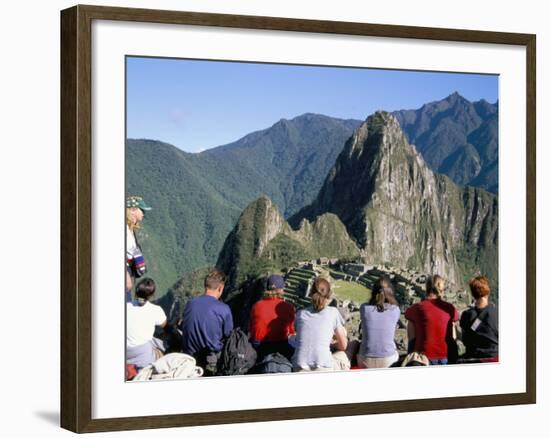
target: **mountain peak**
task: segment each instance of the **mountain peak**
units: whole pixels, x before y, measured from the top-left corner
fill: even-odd
[[[456,91],[455,91],[444,99],[445,100],[453,102],[461,100],[462,101],[467,101],[467,99],[460,94]]]
[[[327,116],[322,114],[310,112],[306,112],[293,118],[292,120],[303,119],[325,119],[330,118]]]
[[[416,153],[408,144],[396,117],[385,111],[377,111],[368,117],[364,123],[355,131],[352,137],[348,142],[345,148],[349,157],[355,156],[359,157],[366,153],[365,159],[370,160],[376,155],[381,154],[393,154],[404,148],[411,152]]]
[[[385,128],[393,127],[400,130],[400,126],[397,120],[394,116],[389,113],[385,111],[377,111],[371,115],[367,118],[365,123],[367,124],[368,128],[371,133],[377,132],[381,132]]]
[[[366,242],[366,231],[363,227],[356,228],[351,224],[352,218],[356,216],[357,210],[373,203],[373,195],[381,188],[389,184],[393,186],[389,190],[393,191],[395,185],[400,183],[409,187],[409,174],[414,174],[415,179],[418,175],[425,173],[426,167],[422,159],[413,147],[409,145],[396,118],[385,111],[378,111],[367,118],[348,141],[333,167],[327,176],[315,202],[290,219],[290,224],[297,227],[303,217],[310,220],[326,212],[336,213],[344,223],[350,225],[349,232],[361,246]]]
[[[345,119],[341,118],[313,112],[307,112],[302,114],[295,116],[289,119],[283,118],[279,120],[276,124],[281,122],[286,123],[290,123],[297,124],[307,122],[328,123],[332,124],[352,121],[353,122],[360,123],[360,120],[349,119]]]
[[[472,110],[472,103],[462,95],[455,91],[455,92],[451,94],[441,101],[435,103],[436,106],[443,110],[452,108],[454,111],[467,112]]]

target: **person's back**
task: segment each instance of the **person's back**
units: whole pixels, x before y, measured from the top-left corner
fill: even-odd
[[[250,317],[250,336],[253,343],[259,343],[286,342],[289,336],[295,333],[294,322],[296,310],[293,305],[284,301],[284,296],[285,280],[279,275],[272,275],[267,278],[266,287],[263,299],[254,304],[251,310]]]
[[[332,298],[332,288],[328,280],[318,276],[313,282],[310,293],[312,306],[299,311],[295,323],[296,330],[295,345],[295,350],[292,361],[294,371],[313,370],[345,370],[350,368],[350,362],[345,352],[348,344],[347,335],[342,317],[337,309],[328,305]],[[332,354],[331,345],[337,350]],[[335,342],[331,344],[333,337]]]
[[[414,350],[418,352],[423,352],[431,360],[448,358],[448,347],[447,342],[452,339],[453,323],[458,320],[458,313],[455,307],[451,304],[439,298],[427,299],[412,306],[405,312],[405,316],[409,321],[413,321],[415,325],[415,343]]]
[[[385,304],[385,310],[379,311],[375,305],[362,304],[360,308],[360,312],[362,332],[362,340],[360,350],[361,354],[366,357],[378,358],[391,357],[396,353],[395,336],[396,327],[400,316],[400,310],[398,306],[391,304]]]
[[[462,340],[466,348],[465,358],[492,358],[498,356],[498,314],[496,306],[489,304],[486,308],[482,309],[473,306],[465,310],[461,315],[460,324],[462,331]]]
[[[389,367],[399,359],[394,339],[397,325],[400,315],[400,310],[394,294],[393,286],[389,277],[383,276],[375,281],[372,288],[372,292],[369,302],[361,305],[360,311],[362,338],[360,347],[357,357],[357,363],[360,368],[382,368]]]
[[[288,340],[289,336],[294,335],[295,331],[294,323],[296,312],[295,307],[291,304],[284,301],[284,291],[285,283],[284,278],[279,275],[272,275],[267,278],[266,286],[263,299],[255,303],[252,308],[250,314],[249,328],[250,340],[257,352],[260,360],[265,356],[273,353],[278,352],[289,358],[293,355],[294,349],[289,345]]]
[[[213,352],[218,352],[222,349],[224,339],[228,337],[233,328],[233,322],[230,307],[211,296],[206,294],[195,298],[188,302],[184,310],[182,326],[182,351],[187,354],[194,355],[199,352],[206,350]]]
[[[154,339],[153,337],[156,326],[165,327],[167,321],[165,313],[161,307],[148,301],[154,294],[156,287],[154,281],[148,278],[144,278],[136,285],[136,300],[127,303],[126,314],[126,355],[127,363],[134,365],[139,369],[144,367],[155,361],[156,357],[156,349],[153,343]]]
[[[472,279],[469,284],[472,295],[475,301],[475,304],[463,312],[460,319],[460,324],[462,331],[462,340],[466,348],[465,359],[493,359],[498,360],[498,338],[499,334],[498,325],[498,310],[496,306],[489,302],[490,289],[489,280],[483,276],[479,276]]]
[[[295,309],[293,305],[277,297],[266,297],[255,304],[251,310],[250,327],[250,335],[252,340],[258,342],[275,342],[286,341],[290,335],[295,333],[294,325],[295,313]]]
[[[337,328],[343,327],[343,321],[341,316],[336,308],[327,306],[320,311],[317,311],[310,307],[298,311],[295,324],[296,328],[296,339],[295,352],[292,360],[294,368],[309,369],[332,369],[333,365],[333,361],[332,354],[330,350],[330,344]]]
[[[182,331],[182,352],[194,356],[198,365],[204,368],[205,375],[215,375],[217,371],[217,364],[225,341],[233,329],[233,320],[230,308],[224,303],[220,301],[225,285],[225,274],[217,269],[212,269],[204,279],[204,295],[195,298],[188,302],[183,312]]]
[[[409,343],[414,340],[414,351],[425,354],[433,365],[446,364],[450,361],[455,362],[457,354],[455,338],[455,324],[459,318],[458,310],[450,303],[446,302],[442,299],[446,286],[445,280],[437,274],[428,278],[426,282],[426,299],[415,304],[405,311],[405,316],[408,321],[407,331],[409,338]]]
[[[137,347],[146,343],[152,340],[154,335],[155,327],[160,325],[167,320],[165,313],[161,307],[150,302],[140,305],[137,301],[127,302],[127,311],[126,316],[127,320],[127,347]]]

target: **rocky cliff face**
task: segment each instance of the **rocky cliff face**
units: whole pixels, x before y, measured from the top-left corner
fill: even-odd
[[[488,256],[497,254],[498,202],[496,196],[482,190],[469,187],[462,189],[445,176],[432,172],[414,147],[409,145],[396,118],[388,113],[379,112],[369,117],[348,141],[326,179],[316,200],[288,221],[295,227],[305,218],[311,221],[323,214],[333,213],[340,219],[360,249],[365,263],[379,263],[388,262],[396,266],[410,267],[425,272],[439,273],[455,283],[463,283],[465,275],[472,275],[476,266],[495,266],[492,270],[496,274],[496,259],[487,260]],[[494,283],[497,276],[491,275]]]

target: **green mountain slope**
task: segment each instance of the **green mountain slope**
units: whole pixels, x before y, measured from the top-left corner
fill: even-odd
[[[213,186],[204,170],[194,162],[194,156],[185,153],[172,146],[158,142],[128,140],[127,145],[127,155],[132,158],[127,160],[127,194],[140,194],[153,208],[146,216],[138,237],[148,264],[148,273],[158,284],[158,289],[160,296],[182,275],[199,267],[213,263],[234,221],[238,218],[244,202],[239,196],[240,192],[223,191]]]
[[[241,178],[244,173],[254,186],[260,184],[264,187],[262,192],[273,200],[285,217],[289,217],[314,199],[328,171],[342,149],[345,142],[362,121],[337,119],[322,115],[308,113],[290,120],[282,119],[266,130],[255,132],[233,143],[202,152],[199,157],[214,157],[223,167],[225,176],[234,174]]]
[[[234,143],[197,154],[186,153],[168,144],[150,140],[127,140],[126,154],[127,172],[127,193],[143,196],[153,209],[147,216],[138,237],[148,263],[149,275],[157,281],[160,296],[183,275],[215,263],[226,239],[244,208],[255,199],[265,194],[274,200],[281,211],[288,213],[295,211],[315,197],[327,171],[359,121],[341,120],[314,114],[306,114],[291,120],[282,120],[266,130],[253,133]]]

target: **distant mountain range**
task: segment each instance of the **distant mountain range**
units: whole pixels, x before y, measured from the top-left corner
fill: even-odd
[[[141,194],[154,208],[146,217],[140,239],[149,264],[149,274],[159,283],[159,291],[165,291],[185,274],[215,263],[243,211],[254,200],[265,196],[282,220],[299,217],[298,212],[305,207],[319,204],[318,194],[347,142],[362,122],[358,120],[343,120],[315,114],[305,114],[290,120],[283,119],[267,129],[252,133],[233,143],[196,154],[186,153],[168,144],[151,140],[126,140],[127,194]],[[393,113],[409,140],[415,144],[430,168],[446,174],[459,185],[470,184],[497,193],[498,189],[498,107],[483,101],[471,103],[455,93],[442,101],[427,104],[417,110],[404,110]],[[351,232],[350,237],[356,240],[359,236]],[[338,226],[329,219],[330,226]],[[351,225],[343,221],[349,231]]]
[[[456,183],[462,186],[469,185],[482,188],[493,193],[498,193],[498,103],[491,104],[484,100],[472,103],[457,93],[455,93],[442,100],[425,104],[420,109],[396,111],[392,113],[398,120],[410,143],[415,145],[431,169],[448,176]]]

